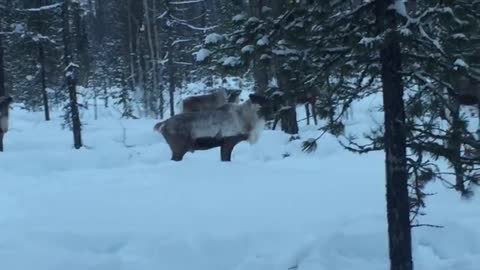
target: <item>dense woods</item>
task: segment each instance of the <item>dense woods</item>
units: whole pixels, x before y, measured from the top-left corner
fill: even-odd
[[[332,133],[347,150],[359,153],[384,150],[386,155],[386,188],[392,270],[413,270],[410,228],[423,225],[418,221],[426,195],[423,188],[428,181],[438,180],[467,197],[472,195],[472,185],[477,183],[476,173],[480,160],[478,152],[480,131],[474,124],[480,119],[467,113],[468,108],[479,116],[480,101],[480,0],[441,1],[433,0],[315,1],[307,0],[65,0],[2,0],[0,4],[0,114],[3,122],[0,132],[0,150],[3,150],[4,122],[8,120],[8,102],[1,103],[2,97],[11,96],[19,107],[31,111],[42,111],[46,121],[51,120],[51,110],[63,109],[65,124],[73,131],[74,148],[82,148],[81,111],[90,108],[96,111],[99,106],[117,106],[125,119],[149,118],[164,119],[175,115],[178,101],[188,83],[201,83],[210,88],[227,87],[226,79],[237,81],[240,87],[270,98],[267,112],[268,128],[278,128],[298,139],[300,117],[295,109],[302,105],[307,113],[306,123],[319,126],[318,138],[302,138],[304,151],[313,151],[322,144],[321,139],[324,133]],[[371,133],[361,137],[350,136],[345,122],[354,101],[382,92],[385,123],[371,128]],[[447,160],[451,167],[451,172],[441,171],[435,162],[439,159]]]

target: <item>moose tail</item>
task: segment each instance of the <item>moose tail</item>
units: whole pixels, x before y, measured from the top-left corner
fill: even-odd
[[[160,131],[164,124],[164,121],[160,122],[154,125],[153,131],[160,132]]]

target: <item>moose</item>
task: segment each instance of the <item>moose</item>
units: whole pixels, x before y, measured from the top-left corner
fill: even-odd
[[[201,95],[193,96],[185,98],[182,102],[182,113],[191,112],[195,112],[208,110],[217,108],[227,103],[239,103],[239,96],[241,91],[232,91],[229,93],[224,89],[223,88],[212,91],[212,93]]]
[[[457,75],[454,80],[452,84],[456,91],[455,95],[459,105],[470,106],[476,106],[478,111],[478,116],[480,120],[480,80],[474,78],[470,78],[464,75]],[[480,121],[477,130],[477,139],[480,139]]]
[[[455,86],[458,92],[457,99],[461,105],[480,105],[480,81],[475,81],[465,76],[459,76],[455,82]]]
[[[13,98],[9,96],[1,96],[0,99],[0,152],[3,152],[4,149],[3,144],[3,140],[4,134],[6,134],[8,130],[9,120],[9,105],[13,102]]]
[[[251,144],[255,144],[258,140],[265,123],[264,117],[259,113],[262,106],[267,103],[267,99],[261,95],[250,94],[248,100],[240,104],[231,103],[227,103],[215,109],[202,111],[181,113],[155,125],[153,129],[162,134],[169,146],[172,153],[171,160],[176,161],[181,161],[187,152],[193,152],[197,150],[205,150],[220,147],[221,161],[231,161],[231,155],[234,148],[237,144],[243,141],[247,141]]]

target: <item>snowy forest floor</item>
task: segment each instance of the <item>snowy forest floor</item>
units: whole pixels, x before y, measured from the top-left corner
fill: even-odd
[[[342,149],[335,138],[326,135],[320,142],[316,153],[309,154],[300,152],[301,140],[290,142],[288,136],[279,131],[265,131],[257,145],[242,143],[234,150],[232,163],[220,163],[218,149],[188,153],[184,161],[177,163],[169,160],[170,150],[161,137],[152,130],[155,119],[121,120],[113,113],[103,112],[98,120],[93,120],[90,113],[83,115],[84,141],[88,148],[73,150],[71,131],[61,129],[61,116],[57,112],[52,122],[43,122],[41,113],[28,113],[15,108],[11,113],[11,129],[6,137],[5,152],[0,155],[0,269],[11,270],[193,270],[293,270],[388,270],[387,232],[385,210],[384,154],[380,152],[363,155],[352,154]],[[468,201],[461,200],[458,194],[443,187],[440,182],[428,185],[428,192],[438,193],[427,199],[426,216],[420,218],[422,222],[445,226],[441,229],[423,227],[414,229],[413,238],[415,270],[474,270],[480,265],[480,197]],[[349,126],[353,130],[369,127],[376,113],[370,112],[371,100],[363,102],[356,107]],[[318,134],[314,127],[302,125],[300,134],[303,140]]]

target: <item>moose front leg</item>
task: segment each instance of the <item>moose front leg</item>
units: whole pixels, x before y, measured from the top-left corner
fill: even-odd
[[[223,143],[221,146],[221,161],[228,162],[232,161],[231,160],[231,155],[235,146],[242,141],[247,140],[249,136],[243,135],[237,135],[239,136],[234,136],[226,138],[225,138]]]
[[[221,161],[228,162],[232,161],[231,160],[231,155],[234,148],[236,144],[235,144],[231,141],[227,140],[221,147]]]

